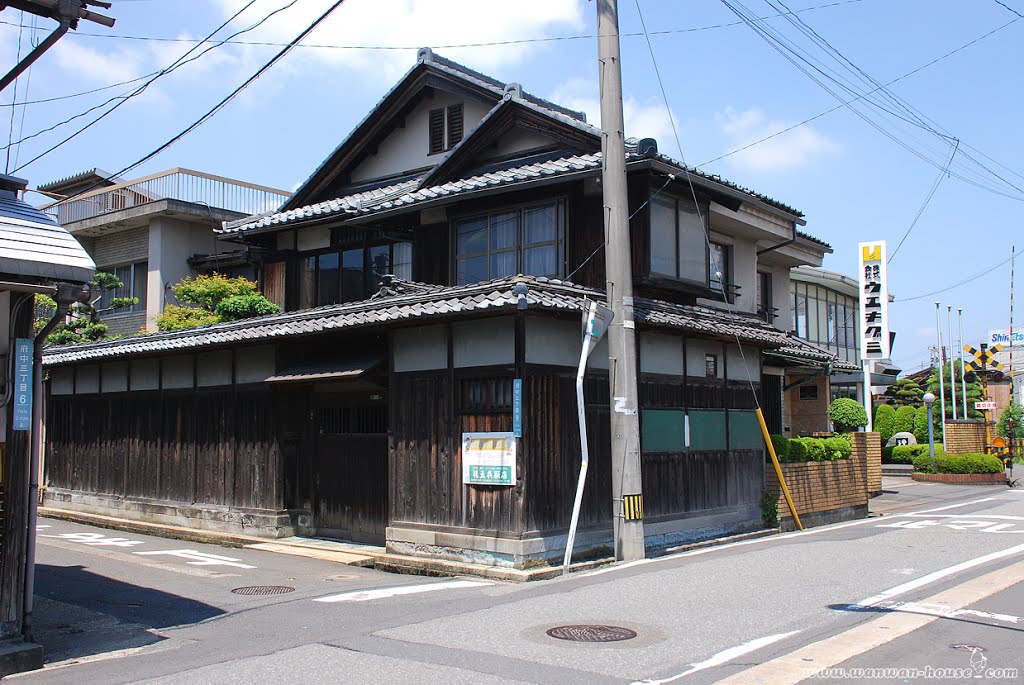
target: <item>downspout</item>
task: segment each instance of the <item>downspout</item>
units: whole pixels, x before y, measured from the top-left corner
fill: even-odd
[[[763,254],[774,251],[794,243],[798,240],[798,234],[795,221],[793,227],[793,233],[792,238],[775,245],[757,251],[756,256],[760,256]]]
[[[28,493],[28,517],[26,537],[25,592],[23,606],[23,636],[26,642],[32,642],[32,618],[33,608],[39,475],[39,467],[43,446],[43,386],[42,349],[47,337],[68,313],[71,303],[88,301],[90,290],[87,285],[58,284],[55,298],[57,305],[54,316],[48,321],[35,337],[33,351],[33,387],[32,420]]]
[[[37,46],[20,62],[5,75],[0,81],[0,92],[15,80],[63,36],[67,33],[70,28],[71,24],[70,20],[66,18],[61,18],[59,26]]]

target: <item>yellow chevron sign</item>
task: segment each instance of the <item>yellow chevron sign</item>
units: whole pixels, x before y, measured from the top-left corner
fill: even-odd
[[[964,351],[976,358],[972,361],[967,363],[971,370],[978,371],[985,367],[998,370],[1003,370],[1004,366],[995,360],[995,354],[1003,349],[1003,344],[997,344],[984,350],[978,350],[969,345],[964,346]]]

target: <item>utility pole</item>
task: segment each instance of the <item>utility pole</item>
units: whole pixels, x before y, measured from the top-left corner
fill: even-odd
[[[944,368],[945,355],[945,351],[942,343],[940,313],[940,302],[935,302],[936,310],[936,327],[938,356],[938,371],[940,395],[940,406],[939,410],[940,424],[943,428],[942,435],[943,448],[946,449],[945,416]]]
[[[628,221],[628,203],[617,4],[617,0],[597,0],[597,17],[603,164],[602,177],[606,249],[607,299],[615,318],[608,329],[611,406],[610,419],[611,427],[612,505],[615,555],[617,560],[637,560],[645,557],[637,385],[637,363],[633,301],[630,239]]]

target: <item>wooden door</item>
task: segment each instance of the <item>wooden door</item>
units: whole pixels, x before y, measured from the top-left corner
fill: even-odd
[[[314,523],[319,536],[383,545],[388,517],[387,511],[388,452],[386,407],[319,406],[316,411],[317,444],[313,467],[314,501]]]

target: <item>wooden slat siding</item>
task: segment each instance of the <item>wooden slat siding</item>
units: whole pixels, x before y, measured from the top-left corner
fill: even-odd
[[[14,402],[9,402],[6,409],[7,442],[3,468],[4,493],[2,531],[0,537],[3,541],[0,551],[0,639],[18,636],[21,630],[25,575],[24,571],[27,516],[26,490],[28,481],[27,469],[29,445],[29,431],[13,431]],[[32,307],[30,301],[26,306],[22,306],[16,319],[12,320],[11,332],[14,337],[32,337]],[[12,311],[18,295],[11,295]]]
[[[387,516],[385,498],[378,496],[387,479],[387,439],[385,434],[336,434],[338,435],[320,435],[316,471],[319,496],[315,512],[317,529],[342,531],[346,538],[358,541],[383,542]]]
[[[276,440],[270,392],[260,390],[236,392],[136,392],[129,395],[59,396],[50,398],[46,472],[47,482],[53,487],[91,493],[163,500],[176,503],[279,509],[284,506],[280,484],[280,452]]]

